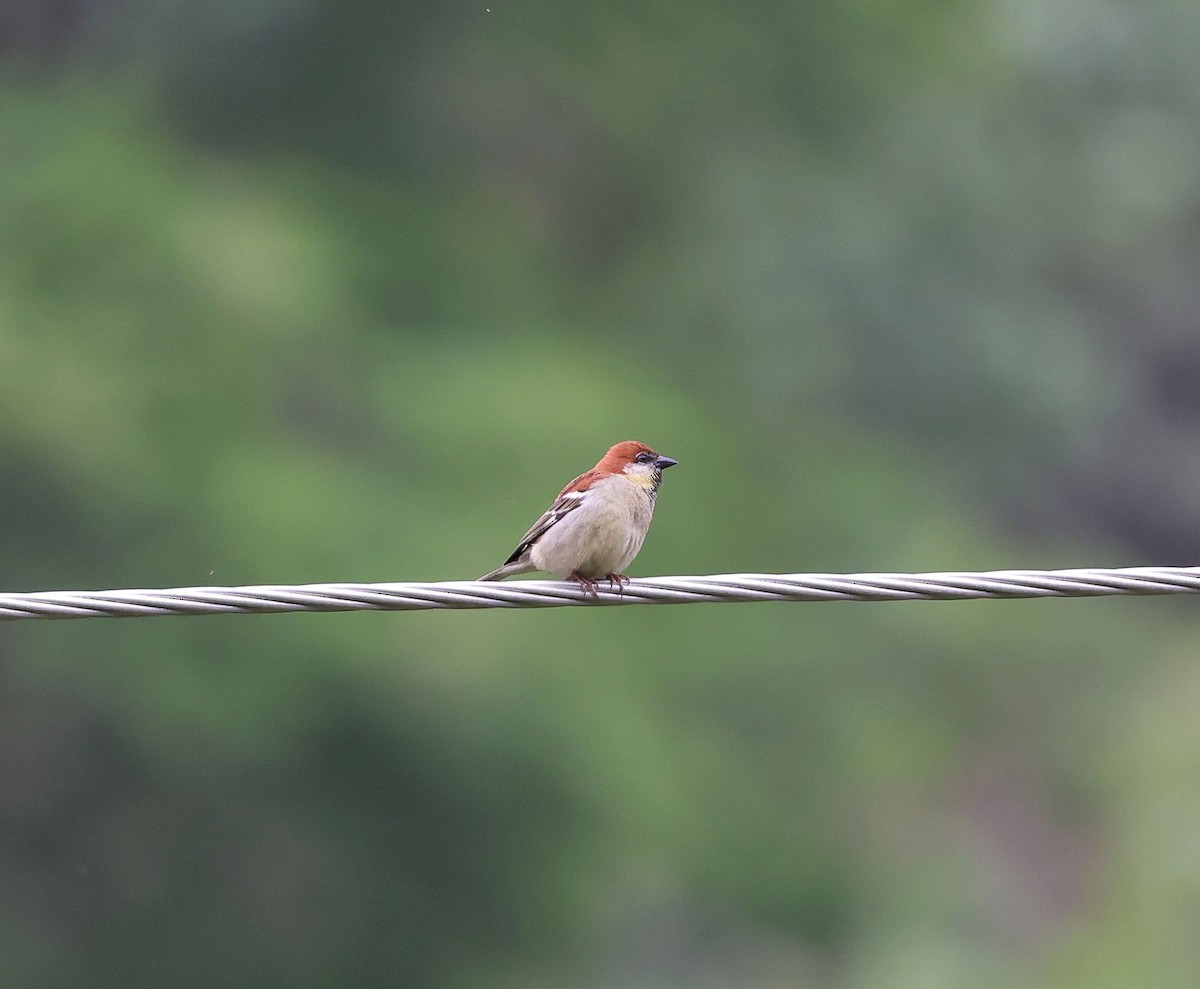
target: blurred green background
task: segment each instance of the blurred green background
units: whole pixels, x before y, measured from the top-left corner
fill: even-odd
[[[1200,560],[1200,8],[1177,0],[528,3],[421,4],[370,0],[6,0],[0,12],[0,585],[8,590],[468,578],[496,566],[561,484],[619,439],[640,438],[677,459],[635,574],[1181,564]],[[7,986],[724,987],[1194,986],[1200,978],[1200,681],[1193,600],[1095,600],[196,618],[0,625],[0,983]]]

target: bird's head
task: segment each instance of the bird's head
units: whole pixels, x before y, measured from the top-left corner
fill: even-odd
[[[637,441],[628,440],[618,443],[610,448],[597,466],[602,473],[620,473],[641,486],[656,490],[661,481],[662,471],[677,464],[676,460],[659,454],[647,445]]]

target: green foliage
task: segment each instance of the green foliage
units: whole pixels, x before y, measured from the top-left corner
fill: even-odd
[[[344,3],[122,7],[43,61],[12,54],[0,92],[0,503],[3,585],[11,589],[470,578],[494,566],[558,487],[617,439],[639,437],[677,458],[636,573],[943,569],[1185,560],[1193,547],[1187,339],[1166,310],[1191,297],[1195,146],[1185,125],[1200,84],[1187,46],[1070,28],[1066,14],[1010,3],[991,13],[913,0],[828,7],[691,4],[446,8]],[[0,627],[0,867],[0,974],[8,985],[493,986],[1193,984],[1200,968],[1187,936],[1198,882],[1187,846],[1196,798],[1189,602],[1106,601],[757,606],[24,623]],[[1158,3],[1103,9],[1119,28],[1156,18],[1182,38],[1195,15]]]

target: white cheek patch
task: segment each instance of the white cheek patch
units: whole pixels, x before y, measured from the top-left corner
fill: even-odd
[[[653,489],[656,485],[656,477],[654,468],[650,465],[633,464],[626,467],[624,471],[626,478],[638,486],[645,489]]]

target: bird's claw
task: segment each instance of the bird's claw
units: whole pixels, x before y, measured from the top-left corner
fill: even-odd
[[[577,572],[572,571],[567,577],[579,584],[585,593],[598,600],[599,598],[598,581],[585,577]],[[610,573],[604,576],[608,583],[610,592],[615,590],[619,594],[623,594],[624,586],[630,582],[629,575],[617,573]]]
[[[569,579],[573,580],[579,583],[585,594],[589,594],[594,598],[598,600],[599,596],[597,582],[583,576],[576,572],[572,571],[569,575]]]
[[[623,595],[624,586],[630,582],[630,578],[628,575],[619,573],[610,573],[606,575],[609,585],[610,591],[615,589],[619,595]]]

